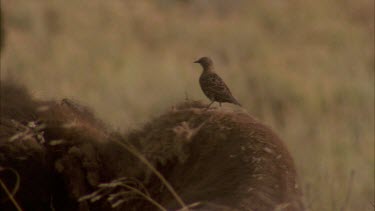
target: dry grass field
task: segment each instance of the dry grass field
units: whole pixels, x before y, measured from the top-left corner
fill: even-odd
[[[192,62],[202,56],[212,56],[218,72],[230,87],[233,94],[250,114],[273,128],[284,140],[294,158],[305,197],[306,206],[311,210],[321,211],[342,210],[374,210],[374,0],[304,0],[267,1],[181,0],[129,1],[123,0],[47,1],[1,0],[6,34],[5,46],[1,56],[1,80],[12,79],[27,86],[40,99],[72,98],[92,108],[99,117],[114,127],[124,131],[140,127],[145,121],[160,114],[186,98],[208,102],[199,87],[198,80],[201,68]],[[239,109],[235,106],[225,105],[223,109]]]

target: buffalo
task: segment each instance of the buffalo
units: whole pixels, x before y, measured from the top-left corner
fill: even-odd
[[[272,130],[245,112],[216,108],[206,109],[207,105],[197,101],[185,101],[173,107],[163,114],[147,122],[143,127],[124,133],[116,131],[97,119],[90,109],[69,99],[58,101],[49,101],[35,100],[24,87],[8,81],[1,81],[0,152],[0,179],[9,192],[0,191],[0,210],[14,210],[17,205],[25,210],[190,210],[304,210],[302,192],[297,180],[296,170],[291,156],[284,144]]]

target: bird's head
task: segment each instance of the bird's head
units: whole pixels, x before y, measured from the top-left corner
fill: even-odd
[[[213,68],[213,61],[208,57],[203,57],[198,60],[193,63],[198,63],[202,66],[204,70],[207,70]]]

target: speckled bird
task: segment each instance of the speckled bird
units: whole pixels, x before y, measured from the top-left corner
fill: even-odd
[[[231,92],[220,76],[215,73],[214,68],[213,62],[210,58],[206,57],[203,57],[193,63],[198,63],[202,66],[203,70],[203,71],[199,79],[199,81],[201,88],[204,93],[211,101],[207,108],[208,108],[215,102],[219,102],[220,107],[222,102],[223,103],[230,103],[235,104],[239,106],[241,106],[239,102],[232,96]]]

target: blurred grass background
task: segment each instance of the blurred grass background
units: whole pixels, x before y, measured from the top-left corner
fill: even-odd
[[[202,56],[212,56],[218,72],[228,84],[234,95],[251,114],[272,127],[284,139],[295,159],[307,205],[312,210],[373,210],[374,196],[374,1],[370,0],[285,0],[263,1],[187,0],[183,1],[161,0],[150,1],[146,0],[132,1],[121,0],[47,1],[1,0],[1,7],[3,11],[6,34],[6,42],[1,61],[1,78],[16,80],[30,88],[35,96],[45,99],[73,98],[93,108],[99,117],[120,130],[129,130],[139,126],[146,120],[159,114],[185,98],[208,101],[200,90],[198,78],[202,68],[191,62]]]

